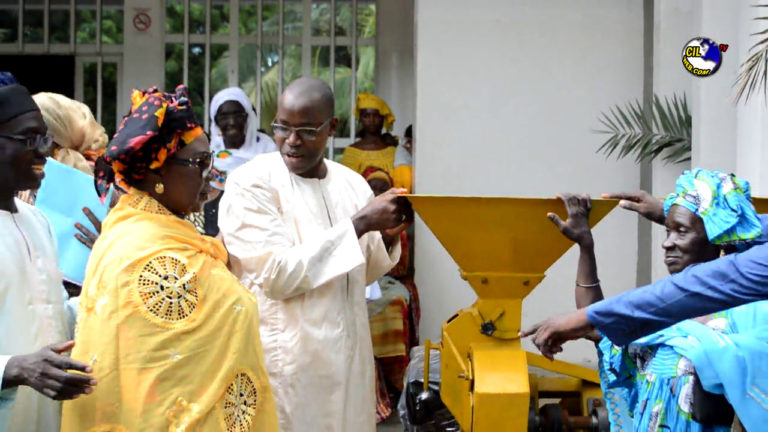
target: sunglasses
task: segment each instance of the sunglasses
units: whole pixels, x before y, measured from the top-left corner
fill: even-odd
[[[171,158],[167,159],[167,162],[176,164],[194,167],[198,168],[201,172],[202,177],[205,179],[210,174],[213,163],[213,152],[203,152],[188,159],[180,158]]]
[[[271,126],[276,137],[284,138],[288,138],[295,132],[302,141],[311,141],[315,140],[322,129],[329,124],[332,118],[329,118],[318,127],[317,128],[303,127],[296,128],[276,123],[272,123]]]
[[[0,138],[3,138],[23,143],[27,150],[32,150],[44,154],[48,152],[53,145],[54,139],[51,135],[47,135],[36,134],[28,136],[21,136],[0,134]]]

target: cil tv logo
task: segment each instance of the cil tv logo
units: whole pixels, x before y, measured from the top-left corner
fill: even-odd
[[[717,44],[711,39],[704,37],[698,37],[690,40],[683,48],[682,57],[682,62],[685,69],[690,73],[698,77],[705,77],[710,76],[716,73],[722,63],[723,55],[728,48],[729,44]]]

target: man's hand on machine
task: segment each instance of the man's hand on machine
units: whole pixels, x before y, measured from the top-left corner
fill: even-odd
[[[555,354],[562,352],[562,345],[567,341],[579,339],[588,335],[594,328],[587,319],[586,314],[586,309],[580,309],[573,312],[548,319],[520,332],[519,334],[521,338],[530,336],[533,343],[546,358],[553,360]]]
[[[393,238],[399,235],[414,219],[414,214],[410,203],[407,198],[401,195],[406,193],[405,189],[393,188],[373,199],[362,209],[352,217],[352,222],[358,237],[360,237],[366,233],[372,231],[382,231],[385,237],[389,236]]]
[[[639,190],[631,193],[620,193],[602,194],[601,197],[605,199],[620,199],[619,206],[624,209],[636,212],[647,219],[658,224],[664,225],[665,221],[664,206],[662,201],[652,196],[647,192],[643,190]]]

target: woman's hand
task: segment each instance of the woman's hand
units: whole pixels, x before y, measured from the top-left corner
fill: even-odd
[[[85,207],[82,210],[97,232],[98,233],[94,233],[80,223],[75,223],[75,228],[81,232],[79,233],[75,233],[75,238],[91,250],[95,242],[101,232],[101,221],[93,214],[89,208]]]
[[[562,345],[567,341],[574,340],[590,335],[595,329],[587,319],[586,313],[586,309],[579,309],[579,310],[548,319],[518,333],[521,338],[530,337],[534,344],[547,359],[554,360],[554,355],[563,351]]]
[[[564,202],[568,216],[565,222],[555,213],[548,213],[547,217],[554,223],[564,236],[573,241],[581,246],[593,246],[593,240],[589,222],[589,216],[591,208],[591,200],[589,195],[563,194],[559,194],[555,196]]]
[[[662,200],[657,199],[644,190],[639,190],[632,193],[622,193],[602,194],[601,197],[605,199],[620,199],[619,206],[624,209],[636,212],[647,219],[655,223],[665,225],[664,205]]]

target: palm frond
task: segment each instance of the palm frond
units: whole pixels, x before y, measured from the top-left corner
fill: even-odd
[[[658,95],[654,95],[650,116],[646,115],[639,100],[627,102],[623,107],[616,105],[601,113],[598,120],[603,128],[593,132],[609,135],[597,151],[610,156],[615,154],[618,159],[633,155],[636,162],[650,161],[662,155],[666,163],[677,163],[691,160],[691,128],[692,122],[685,93],[681,98],[674,94],[671,99],[666,97],[662,100]]]
[[[735,99],[736,104],[743,98],[745,104],[757,89],[761,88],[764,96],[768,96],[768,38],[764,38],[754,44],[749,50],[752,54],[740,65],[740,69],[736,81],[733,86],[736,90]],[[768,32],[768,28],[764,30],[750,35],[752,36],[764,35]],[[755,20],[768,20],[768,16],[761,16],[753,18]],[[768,7],[768,4],[761,4],[752,6],[760,8]]]

